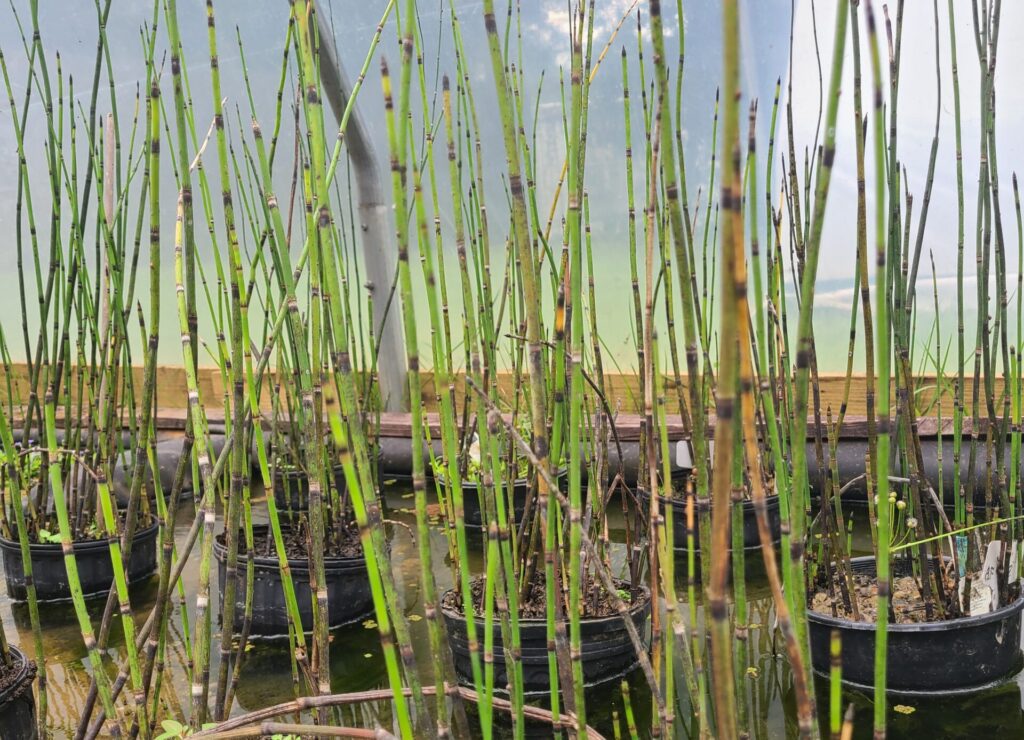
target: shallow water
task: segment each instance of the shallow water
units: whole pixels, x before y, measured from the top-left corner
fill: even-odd
[[[890,738],[1024,737],[1024,677],[1022,673],[1000,686],[971,697],[897,700],[890,703]],[[744,709],[751,737],[761,739],[796,736],[796,719],[788,664],[770,630],[774,620],[767,585],[760,564],[750,563],[747,581],[750,623]],[[72,735],[88,691],[90,671],[71,603],[41,605],[48,682],[49,722],[55,738]],[[232,716],[294,698],[287,640],[255,640],[246,653]],[[332,689],[339,693],[387,687],[377,632],[371,621],[333,630],[331,648]],[[423,617],[417,551],[408,527],[414,525],[411,494],[403,484],[393,483],[384,486],[396,582],[408,614]],[[172,620],[162,701],[168,716],[181,717],[187,710],[189,696],[180,617]],[[615,714],[622,720],[622,696],[615,684],[588,691],[588,721],[611,738]],[[31,652],[32,638],[27,606],[12,602],[0,582],[0,614],[9,639]],[[369,703],[342,709],[344,724],[370,727],[391,724],[387,703]],[[635,671],[627,677],[639,727],[648,726],[651,717],[650,696],[641,672]],[[856,692],[844,692],[844,701],[856,706],[855,738],[871,738],[871,698]],[[431,682],[426,622],[415,618],[409,623],[424,685]],[[685,738],[697,736],[685,687],[677,681],[675,736]],[[431,531],[431,547],[439,590],[451,587],[451,573],[445,565],[446,549],[441,531],[435,526]],[[132,588],[132,603],[140,625],[151,608],[157,593],[156,578]],[[622,568],[624,532],[621,514],[613,508],[610,526],[615,568]],[[180,545],[187,534],[193,514],[190,503],[185,501],[174,530]],[[195,594],[198,577],[198,558],[194,556],[182,575],[186,594]],[[121,627],[114,625],[108,654],[120,661],[124,656]],[[679,598],[686,599],[685,560],[678,560],[677,571]],[[822,715],[827,715],[827,683],[818,680],[818,702]],[[103,598],[88,602],[97,627],[103,606]],[[266,521],[264,502],[254,499],[254,521]],[[218,604],[217,577],[212,577],[212,603]],[[216,622],[214,644],[220,640]],[[188,602],[190,617],[195,604]],[[684,603],[681,614],[690,614]]]

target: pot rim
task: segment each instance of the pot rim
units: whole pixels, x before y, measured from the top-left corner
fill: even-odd
[[[529,484],[531,480],[530,476],[513,479],[513,487],[521,487]],[[447,476],[442,473],[434,473],[433,477],[436,482],[442,485],[448,485],[449,480]],[[556,479],[560,478],[568,472],[568,465],[562,465],[556,469],[553,477]],[[477,488],[482,484],[478,481],[462,480],[462,486],[464,490],[468,487]]]
[[[273,475],[274,479],[289,477],[300,478],[309,478],[305,470],[301,468],[295,468],[291,467],[286,469],[282,469],[278,467],[275,470]],[[343,471],[343,464],[339,462],[331,466],[332,470],[336,473],[339,471]]]
[[[365,569],[365,559],[361,553],[359,556],[343,557],[325,555],[324,560],[325,567],[333,566],[342,568],[356,564]],[[279,559],[275,556],[266,556],[258,555],[253,558],[254,566],[266,566],[275,570],[279,569]],[[224,530],[214,536],[214,552],[218,561],[226,558],[227,550],[226,544],[222,542]],[[299,559],[289,558],[287,562],[290,569],[297,571],[304,571],[309,569],[309,557]],[[254,525],[253,530],[269,531],[269,525]],[[240,550],[238,563],[245,564],[244,555]],[[287,525],[282,525],[282,530],[288,529]]]
[[[658,496],[659,501],[663,503],[680,504],[686,504],[686,498],[669,497],[659,493]],[[777,492],[765,495],[766,504],[771,507],[773,502],[777,505],[780,501],[778,493]],[[639,497],[645,499],[650,499],[650,493],[647,489],[640,486],[636,486],[636,491]],[[755,502],[751,499],[744,498],[742,502],[743,508],[747,510],[754,508]],[[703,506],[694,496],[695,507]],[[706,505],[710,508],[710,502]]]
[[[446,595],[455,592],[455,588],[448,588],[441,596],[439,601],[441,613],[447,616],[464,621],[468,621],[463,611],[444,605]],[[650,608],[651,602],[650,592],[647,586],[641,583],[640,587],[641,593],[647,598],[631,606],[628,613],[632,618]],[[615,620],[622,620],[622,615],[615,614],[604,617],[581,617],[581,622],[590,625],[601,625],[609,623]],[[528,625],[545,624],[547,619],[527,618],[519,618],[520,625]],[[478,625],[484,625],[483,621],[479,616],[475,616],[474,621]]]
[[[1014,602],[981,615],[961,617],[949,620],[914,623],[892,623],[888,625],[887,632],[894,633],[945,632],[965,628],[981,626],[993,622],[1001,621],[1024,609],[1024,587]],[[835,617],[817,612],[808,607],[806,611],[808,619],[830,627],[863,632],[876,630],[876,623],[855,621],[844,618]],[[851,560],[861,562],[874,561],[873,555]]]
[[[76,555],[89,552],[95,549],[101,549],[106,552],[109,548],[109,537],[92,540],[74,541],[72,545]],[[63,554],[63,545],[59,543],[29,543],[30,552],[43,554],[56,553]],[[20,540],[11,540],[0,534],[0,549],[20,553]],[[154,519],[153,523],[144,528],[137,529],[133,537],[133,542],[157,531],[160,523]]]
[[[915,689],[886,686],[886,695],[891,697],[926,698],[939,698],[962,697],[974,695],[1014,683],[1015,672],[1011,674],[975,685],[952,688],[937,688]],[[842,682],[844,688],[872,695],[874,691],[874,685],[855,682],[843,677]],[[830,674],[814,669],[814,674],[822,678],[827,678]]]
[[[16,678],[0,693],[0,708],[20,697],[27,688],[31,692],[31,685],[35,680],[37,669],[35,662],[29,658],[27,654],[15,645],[9,643],[8,648],[13,658],[18,665]]]

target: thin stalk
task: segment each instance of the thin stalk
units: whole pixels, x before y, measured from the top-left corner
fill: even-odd
[[[890,587],[889,566],[890,518],[887,503],[889,490],[890,372],[890,350],[888,304],[884,282],[886,278],[886,189],[882,82],[876,22],[871,0],[866,0],[866,8],[873,88],[873,122],[875,146],[876,270],[876,314],[878,345],[877,355],[878,379],[878,429],[877,452],[874,461],[874,486],[879,504],[877,508],[878,551],[876,561],[877,593],[878,601],[875,630],[874,731],[876,739],[884,737],[886,732],[886,709],[887,657]]]
[[[310,262],[310,277],[318,273],[322,258],[333,343],[330,350],[334,385],[337,390],[342,414],[347,421],[346,449],[349,443],[359,484],[354,485],[346,470],[346,478],[360,528],[371,584],[378,579],[394,621],[381,613],[378,601],[377,621],[385,654],[394,650],[393,638],[399,645],[407,684],[411,690],[418,724],[428,717],[419,681],[407,623],[400,610],[380,520],[380,504],[373,486],[365,435],[360,424],[361,415],[351,361],[347,323],[340,296],[342,296],[332,242],[330,203],[324,158],[325,143],[321,101],[317,88],[313,33],[310,15],[314,8],[310,4],[293,2],[293,16],[296,20],[303,101],[310,142],[312,192],[315,196],[316,227],[319,239],[313,238]],[[313,362],[314,385],[319,387],[318,340],[314,340]],[[316,546],[316,528],[322,529],[322,517],[313,511],[314,546]],[[408,727],[407,708],[403,702],[395,702],[400,717],[406,717],[405,733]],[[321,681],[330,684],[324,650]],[[372,544],[374,568],[365,552],[367,544]],[[326,622],[318,636],[322,643],[327,644]],[[318,319],[316,307],[311,316]],[[326,591],[321,604],[326,606]],[[309,437],[312,444],[316,437]]]
[[[541,307],[529,221],[512,103],[498,36],[493,0],[484,0],[483,9],[484,22],[501,120],[512,205],[512,240],[521,270],[519,274],[525,310],[529,382],[530,417],[532,430],[532,446],[536,454],[541,475],[538,480],[537,501],[544,545],[546,602],[548,617],[549,667],[553,714],[558,715],[557,678],[553,623],[556,613],[556,582],[554,565],[555,529],[554,507],[549,507],[550,486],[546,475],[550,467],[546,407],[547,392],[541,338]]]
[[[406,6],[402,45],[402,60],[397,127],[388,68],[382,59],[381,76],[384,95],[396,220],[399,278],[402,295],[401,303],[408,368],[408,388],[412,412],[413,488],[416,510],[419,556],[424,588],[424,606],[427,617],[437,680],[447,680],[442,655],[444,637],[437,615],[437,592],[432,570],[427,514],[426,490],[422,451],[423,441],[423,414],[422,391],[419,369],[418,336],[409,265],[409,238],[406,169],[408,158],[405,122],[409,115],[409,92],[413,46],[413,25],[416,15],[414,5],[410,1]],[[419,170],[413,162],[414,201],[431,313],[431,325],[437,342],[437,330],[440,323],[435,292],[431,250],[425,233],[427,228]],[[449,732],[446,706],[437,706],[437,735],[444,738]],[[485,693],[481,716],[481,725],[485,738],[489,736],[490,717],[488,697]],[[470,616],[467,623],[471,642],[475,641],[472,607],[468,607]],[[447,405],[449,396],[443,393],[441,401]],[[447,381],[443,376],[438,383],[444,387]],[[458,488],[459,482],[457,477],[452,482]]]
[[[586,719],[580,617],[582,608],[581,594],[585,581],[580,555],[582,530],[581,449],[581,432],[583,405],[583,389],[584,315],[582,295],[583,251],[582,246],[582,213],[586,125],[585,116],[582,45],[584,4],[580,1],[576,33],[572,35],[571,78],[571,105],[569,123],[567,195],[568,199],[568,232],[570,259],[571,303],[571,349],[570,358],[571,376],[568,461],[569,467],[569,624],[570,658],[572,663],[573,705],[578,733],[586,726]]]
[[[804,569],[806,526],[803,510],[808,497],[806,447],[810,377],[813,360],[813,320],[814,297],[820,247],[835,151],[835,134],[841,81],[845,55],[849,4],[847,0],[841,0],[837,9],[821,165],[817,167],[813,208],[809,238],[804,246],[797,350],[795,367],[796,377],[794,396],[792,443],[793,493],[790,504],[791,545],[792,549],[790,585],[794,591],[789,601],[795,617],[794,625],[805,671],[810,671],[809,650],[806,617],[806,576]],[[810,684],[809,672],[806,680]]]
[[[246,401],[243,353],[242,318],[247,302],[243,285],[242,268],[230,178],[222,101],[214,8],[212,0],[207,0],[207,23],[214,119],[224,224],[230,266],[229,275],[231,296],[230,313],[230,358],[226,380],[231,386],[231,428],[242,435],[246,409]],[[242,502],[243,466],[248,463],[244,445],[234,445],[231,456],[230,477],[225,516],[225,543],[227,551],[222,616],[226,628],[221,631],[220,657],[213,717],[223,720],[230,709],[225,703],[232,646],[236,598],[236,576],[238,553],[238,533]],[[202,658],[209,649],[209,634],[204,631],[198,641],[198,658]],[[204,554],[201,562],[208,562],[205,550],[214,546],[212,538],[203,542]],[[209,577],[201,571],[199,580]]]

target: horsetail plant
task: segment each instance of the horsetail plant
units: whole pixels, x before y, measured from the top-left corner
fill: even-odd
[[[370,473],[366,440],[361,424],[349,350],[349,340],[338,281],[338,274],[329,226],[331,218],[326,165],[324,161],[324,135],[313,59],[314,33],[310,24],[311,6],[294,3],[292,8],[296,23],[305,116],[310,136],[311,174],[313,191],[317,205],[315,227],[307,234],[311,241],[310,276],[317,272],[322,258],[323,270],[327,282],[330,329],[333,334],[332,381],[337,389],[342,415],[349,428],[347,439],[352,448],[359,484],[355,486],[348,482],[358,523],[369,535],[378,567],[377,574],[370,573],[371,585],[378,578],[394,622],[377,610],[377,621],[385,651],[394,650],[392,639],[398,642],[407,685],[411,689],[418,723],[426,720],[427,714],[404,616],[398,610],[394,582],[387,556],[380,519],[380,506]],[[318,635],[322,643],[321,681],[327,681],[327,639],[325,622]],[[311,528],[315,531],[319,527],[315,508],[311,505]],[[315,342],[312,369],[316,380],[318,350]],[[316,294],[314,290],[312,318],[317,316]],[[401,715],[406,709],[402,700],[396,704]],[[320,599],[322,609],[326,608],[326,592]],[[359,500],[360,494],[366,496],[366,506]],[[311,504],[315,499],[311,485]],[[367,543],[364,537],[364,557]],[[322,571],[322,561],[316,568]]]
[[[406,344],[410,405],[412,412],[413,485],[416,511],[419,556],[425,588],[425,607],[430,633],[436,681],[446,680],[447,668],[443,659],[443,634],[438,618],[436,585],[431,567],[423,455],[417,453],[422,449],[423,431],[422,389],[420,384],[417,325],[412,298],[412,281],[409,266],[409,239],[407,194],[408,130],[405,123],[409,118],[409,94],[413,45],[413,25],[416,19],[414,3],[408,2],[405,9],[406,17],[402,40],[402,59],[398,114],[395,115],[388,68],[383,62],[381,68],[391,160],[392,184],[395,205],[399,276],[402,294],[402,311]],[[433,329],[439,322],[437,300],[434,290],[433,256],[427,239],[420,172],[413,162],[413,208],[418,228],[420,250],[423,260]],[[438,691],[436,713],[437,734],[442,738],[448,735],[446,698]],[[489,736],[490,722],[489,691],[485,691],[481,708],[481,727],[485,738]],[[453,489],[456,506],[462,504],[458,480],[455,476]],[[446,451],[453,454],[451,434],[445,434]],[[446,408],[451,402],[448,393],[442,393],[442,403]],[[479,665],[475,664],[475,678],[479,687]],[[435,330],[433,342],[445,341]],[[446,385],[443,373],[439,384]],[[475,634],[470,632],[470,640],[475,642]],[[457,527],[462,518],[457,516]]]
[[[96,2],[99,33],[89,112],[79,108],[66,61],[44,53],[36,0],[21,36],[30,80],[20,101],[0,55],[17,156],[16,244],[21,326],[0,338],[8,395],[0,414],[3,469],[1,533],[21,550],[37,660],[45,673],[45,642],[30,559],[33,544],[60,542],[92,682],[75,736],[157,734],[161,719],[182,715],[196,736],[261,732],[365,734],[342,725],[342,707],[364,700],[386,703],[377,732],[445,737],[470,734],[464,703],[475,703],[483,738],[508,714],[517,739],[539,718],[556,734],[585,735],[601,711],[589,689],[588,618],[620,618],[651,695],[624,692],[611,712],[616,736],[684,731],[726,737],[756,734],[779,676],[758,677],[757,653],[781,636],[799,735],[814,737],[818,728],[807,611],[828,602],[834,615],[867,621],[851,511],[842,496],[858,481],[867,494],[866,528],[875,557],[874,731],[886,733],[888,655],[903,574],[912,578],[927,622],[971,614],[971,588],[988,543],[999,543],[1001,597],[1007,593],[1020,532],[1022,275],[1013,315],[996,146],[995,67],[1001,12],[999,0],[984,0],[972,14],[981,87],[974,338],[965,338],[965,212],[954,6],[949,2],[958,192],[956,372],[947,378],[934,255],[932,308],[917,301],[917,284],[938,154],[938,116],[921,194],[915,193],[897,140],[904,4],[882,19],[865,0],[872,111],[863,110],[859,2],[839,2],[813,145],[800,157],[791,82],[781,172],[774,162],[781,80],[775,84],[765,157],[757,141],[763,100],[741,95],[740,8],[735,0],[722,5],[722,81],[709,127],[712,149],[695,179],[684,124],[683,2],[675,2],[678,29],[667,28],[661,0],[649,2],[649,30],[637,12],[636,52],[621,53],[628,295],[622,297],[633,332],[639,394],[627,399],[605,369],[619,361],[599,331],[600,201],[586,186],[594,75],[636,2],[610,27],[595,0],[570,5],[564,17],[567,52],[554,91],[528,78],[527,10],[483,0],[483,28],[505,163],[492,173],[456,2],[449,2],[450,34],[438,23],[436,64],[417,2],[386,2],[354,86],[336,85],[329,8],[308,0],[291,0],[271,116],[262,127],[239,29],[236,35],[251,128],[224,95],[213,0],[205,2],[213,121],[204,141],[196,121],[176,0],[163,6],[173,98],[161,97],[159,2],[141,36],[147,70],[134,115],[119,112],[106,26],[112,2]],[[363,287],[357,213],[338,173],[360,91],[394,12],[399,65],[380,61],[397,260],[390,296]],[[849,230],[855,274],[839,406],[822,386],[814,314],[836,149],[840,87],[847,53],[852,55],[857,197]],[[327,567],[342,545],[360,548],[387,689],[333,694]],[[156,448],[162,200],[171,173],[177,184],[174,242],[175,306],[188,403],[182,452],[167,499]],[[405,522],[386,519],[377,445],[388,423],[379,389],[382,299],[401,315],[407,361],[413,509]],[[293,700],[235,718],[253,620],[256,557],[272,553],[281,577]],[[161,548],[155,605],[140,625],[128,582],[133,533],[155,519]],[[857,331],[863,331],[867,441],[864,474],[843,482],[839,444],[855,423]],[[102,539],[113,577],[97,628],[77,572],[74,543]],[[953,488],[926,475],[921,417],[937,416],[940,478],[944,418],[953,416]],[[835,633],[828,646],[830,736],[849,737],[853,717],[841,707],[842,649]],[[637,415],[639,507],[627,485],[616,403],[631,402]],[[747,512],[753,509],[771,604],[748,577]],[[402,590],[391,531],[404,527],[418,561]],[[302,624],[306,597],[293,578],[295,548],[307,555],[313,623]],[[185,537],[174,525],[191,476],[199,514]],[[301,510],[281,507],[272,494],[290,479],[309,487]],[[176,707],[171,672],[177,632],[190,702]],[[43,177],[28,166],[36,105],[41,111]],[[214,552],[224,570],[220,636],[213,634]],[[253,527],[256,466],[266,497],[266,539]],[[149,227],[149,306],[135,275]],[[442,595],[434,568],[439,551],[448,554],[452,589]],[[543,140],[547,99],[561,104],[553,143]],[[547,184],[549,145],[565,151],[562,173]],[[198,368],[202,354],[224,382],[212,395]],[[868,229],[868,145],[873,148],[874,230]],[[669,454],[677,433],[692,453],[689,470]],[[1024,231],[1013,177],[1019,260],[1024,258]],[[111,112],[98,115],[99,84],[107,76]],[[26,383],[16,377],[7,341],[24,357]],[[503,188],[508,212],[491,207],[485,189]],[[934,2],[936,79],[941,88],[938,2]],[[39,683],[40,732],[47,731],[45,674]],[[539,677],[549,711],[529,706]],[[623,492],[624,535],[609,506]],[[208,228],[195,234],[193,188]],[[323,96],[339,122],[332,147]],[[207,144],[217,147],[216,171],[203,169]],[[742,149],[741,105],[749,105],[746,151]],[[678,62],[667,57],[672,32],[680,34]],[[530,665],[528,632],[544,636]],[[213,454],[222,409],[225,447]],[[181,580],[189,567],[199,576],[195,592]],[[431,653],[418,659],[413,647],[421,636]],[[875,240],[874,303],[868,251]],[[269,722],[278,710],[296,714],[290,722]],[[638,254],[637,187],[644,251]],[[595,57],[595,34],[612,37]],[[632,710],[650,708],[649,728]],[[537,202],[554,185],[549,211]]]
[[[873,123],[874,143],[876,231],[876,261],[875,286],[877,334],[878,402],[878,429],[873,480],[878,502],[877,517],[878,550],[876,567],[877,571],[878,606],[876,620],[874,727],[876,735],[884,736],[886,729],[887,630],[889,618],[888,604],[889,592],[889,544],[890,528],[888,498],[889,483],[890,379],[890,353],[888,308],[884,282],[887,276],[886,267],[885,217],[886,209],[884,166],[884,146],[881,77],[876,21],[871,0],[867,0],[865,8],[867,24],[873,87]]]

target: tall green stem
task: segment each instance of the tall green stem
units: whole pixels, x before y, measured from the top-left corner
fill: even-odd
[[[875,274],[878,382],[877,390],[878,406],[877,458],[874,462],[874,486],[879,504],[877,511],[878,548],[876,567],[878,601],[875,630],[874,729],[876,739],[884,737],[886,732],[886,713],[887,657],[890,583],[889,560],[890,528],[888,498],[889,487],[890,405],[890,339],[887,292],[885,288],[887,276],[886,261],[886,175],[885,162],[882,78],[876,21],[871,0],[866,0],[866,11],[873,86],[873,129],[875,149],[876,270]]]

